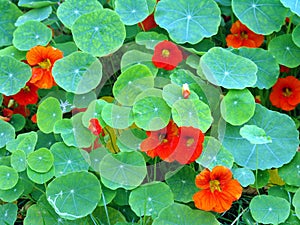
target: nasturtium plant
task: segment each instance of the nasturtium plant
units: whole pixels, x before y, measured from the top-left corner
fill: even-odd
[[[18,17],[17,21],[15,22],[15,26],[19,26],[30,20],[41,21],[42,21],[48,18],[52,12],[52,7],[50,6],[45,6],[47,7],[43,7],[30,10],[24,14],[22,16]]]
[[[0,137],[1,135],[0,144],[0,148],[4,147],[9,141],[14,140],[15,136],[15,129],[10,124],[3,122],[5,121],[0,120]]]
[[[13,153],[14,152],[20,150],[24,151],[26,154],[27,155],[32,152],[34,151],[37,141],[38,137],[36,132],[30,131],[32,132],[27,133],[23,133],[17,136],[17,138],[8,142],[6,146],[7,150]]]
[[[0,224],[51,225],[55,224],[76,225],[94,225],[98,224],[135,225],[194,224],[200,225],[265,224],[300,225],[299,179],[300,81],[300,4],[295,0],[129,0],[17,0],[0,0]]]
[[[1,93],[2,93],[8,96],[11,95],[18,93],[20,90],[26,83],[30,78],[31,74],[29,66],[23,63],[18,61],[14,58],[10,56],[0,56],[1,61],[0,62],[1,67],[0,76],[0,89]]]
[[[28,50],[37,45],[40,45],[45,46],[50,41],[52,36],[52,32],[50,28],[49,28],[44,24],[38,21],[34,20],[30,20],[21,25],[14,31],[13,36],[13,40],[12,40],[15,47],[19,50],[24,51]]]
[[[88,92],[92,90],[97,87],[101,80],[102,76],[102,64],[98,60],[98,59],[87,53],[75,52],[67,56],[56,62],[53,68],[53,74],[54,78],[59,86],[60,86],[65,90],[72,93],[79,94],[83,94]]]
[[[132,106],[134,103],[136,96],[145,90],[145,89],[154,87],[154,78],[151,72],[147,66],[143,65],[133,65],[123,72],[118,78],[113,87],[113,92],[114,96],[118,102],[119,102],[123,105]]]
[[[120,152],[118,155],[108,154],[104,156],[100,163],[99,168],[100,173],[102,174],[101,179],[102,183],[107,187],[115,191],[118,188],[123,188],[127,190],[131,190],[139,186],[143,181],[146,175],[146,166],[145,161],[142,155],[138,152]]]
[[[221,102],[221,114],[224,120],[229,123],[233,125],[241,125],[245,123],[254,115],[255,107],[255,101],[251,93],[248,89],[244,89],[242,90],[230,90],[224,97]]]
[[[103,8],[99,1],[96,0],[82,1],[79,2],[75,0],[67,0],[60,4],[57,10],[57,15],[58,17],[67,28],[71,29],[74,23],[80,16],[96,10],[102,9]]]
[[[195,44],[199,42],[204,38],[213,36],[217,33],[217,29],[221,21],[220,10],[215,2],[211,0],[206,1],[202,0],[197,2],[189,0],[189,1],[180,0],[175,3],[171,0],[162,1],[157,4],[157,8],[155,12],[155,16],[157,24],[163,28],[167,30],[172,40],[178,43],[187,43]],[[208,18],[212,23],[206,23]]]
[[[223,146],[233,154],[236,163],[250,169],[261,169],[278,168],[291,161],[295,154],[298,144],[298,133],[293,121],[287,116],[269,110],[261,105],[257,104],[253,117],[244,125],[252,126],[255,131],[248,132],[244,132],[244,137],[240,134],[241,126],[233,126],[229,124],[226,125],[224,137],[221,137]],[[263,137],[259,134],[263,132]],[[257,141],[258,137],[261,141]],[[284,154],[280,153],[284,150]],[[258,132],[258,134],[254,133]]]
[[[75,42],[78,47],[83,51],[99,57],[113,53],[122,46],[125,39],[125,26],[121,21],[119,15],[115,12],[111,10],[107,9],[100,9],[80,16],[73,24],[71,29],[73,33]]]
[[[101,187],[99,181],[96,176],[90,173],[85,171],[79,172],[73,172],[63,176],[57,178],[50,182],[46,193],[47,199],[50,204],[54,209],[57,214],[63,218],[73,220],[81,218],[91,213],[95,209],[100,198],[101,192]],[[85,190],[88,189],[88,191]]]
[[[254,86],[257,80],[257,76],[256,74],[258,69],[255,63],[245,57],[239,56],[225,49],[219,47],[215,47],[210,49],[200,60],[200,67],[208,81],[215,85],[217,85],[229,89],[242,89]],[[220,61],[220,63],[216,63],[216,61]],[[224,60],[221,64],[221,59]]]
[[[255,220],[261,223],[267,224],[271,223],[272,224],[278,224],[283,222],[288,218],[290,209],[290,206],[287,200],[278,197],[263,195],[259,196],[257,196],[252,199],[250,205],[250,210],[251,214]]]
[[[15,4],[11,4],[10,2],[5,0],[1,0],[0,3],[0,12],[1,10],[0,19],[0,27],[2,31],[0,34],[0,46],[7,46],[11,44],[12,43],[13,33],[16,28],[14,24],[19,17],[22,16],[22,12]]]
[[[153,182],[141,186],[130,193],[129,200],[129,204],[132,208],[132,209],[136,214],[136,215],[140,216],[144,215],[151,216],[154,218],[157,217],[159,212],[164,208],[172,204],[173,204],[174,200],[173,194],[170,188],[167,184],[160,182]]]
[[[261,34],[270,34],[275,31],[279,31],[286,16],[288,11],[281,3],[281,0],[263,0],[258,2],[254,2],[251,0],[241,0],[243,1],[236,0],[232,0],[232,7],[233,11],[240,21],[243,23],[256,33]]]

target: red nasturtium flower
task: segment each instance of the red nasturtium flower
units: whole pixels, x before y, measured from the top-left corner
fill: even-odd
[[[238,48],[243,46],[252,48],[256,48],[261,46],[264,41],[264,36],[259,34],[257,34],[252,31],[238,20],[234,23],[232,25],[231,30],[230,28],[231,34],[227,35],[226,40],[228,48],[229,47]]]
[[[215,166],[212,170],[204,169],[201,173],[196,176],[195,182],[197,187],[201,189],[201,190],[194,194],[193,199],[196,207],[202,210],[209,211],[213,211],[219,213],[224,212],[231,208],[232,203],[240,198],[242,193],[242,188],[240,184],[236,179],[232,179],[232,173],[229,168],[222,166]]]
[[[170,121],[168,125],[164,128],[156,131],[147,131],[146,133],[148,137],[148,138],[144,139],[140,146],[142,151],[147,153],[146,154],[149,156],[153,158],[157,156],[158,156],[165,160],[170,162],[175,160],[170,156],[172,155],[173,147],[172,145],[177,144],[178,140],[177,137],[178,129],[176,125],[173,121]]]
[[[102,132],[102,128],[98,120],[99,119],[93,118],[91,119],[90,119],[89,123],[89,127],[88,129],[96,136],[100,135]]]
[[[48,89],[52,88],[55,84],[54,78],[52,76],[52,69],[53,65],[57,60],[62,58],[63,57],[63,53],[59,50],[50,46],[45,47],[43,46],[35,46],[28,51],[26,55],[26,58],[29,65],[33,66],[32,71],[32,76],[29,82],[34,84],[39,88]]]
[[[269,97],[271,102],[275,107],[280,108],[286,111],[289,111],[295,109],[296,107],[300,102],[300,80],[299,80],[293,76],[288,76],[284,78],[279,78],[273,87],[271,93]]]
[[[36,104],[38,100],[38,95],[37,90],[38,92],[38,87],[37,87],[33,84],[29,82],[25,85],[25,87],[21,89],[18,93],[12,96],[13,99],[20,105],[27,106],[25,105],[32,104]]]
[[[191,127],[180,127],[178,128],[174,122],[171,120],[167,127],[157,131],[148,131],[147,133],[148,137],[141,144],[141,150],[145,152],[149,156],[153,158],[157,156],[163,160],[169,162],[177,161],[181,164],[188,164],[195,161],[199,157],[202,152],[202,144],[204,140],[204,134],[198,129]]]
[[[153,64],[158,68],[162,68],[166,70],[172,70],[181,62],[183,58],[181,50],[177,47],[178,46],[170,41],[165,40],[161,42],[160,42],[155,46],[154,53],[152,59]]]

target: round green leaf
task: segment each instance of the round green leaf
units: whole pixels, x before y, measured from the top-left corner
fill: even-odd
[[[37,132],[38,138],[38,140],[36,144],[36,149],[38,149],[44,147],[49,149],[53,143],[54,144],[57,141],[56,138],[53,133],[46,134],[42,132],[39,129]]]
[[[270,196],[264,195],[259,195],[261,196],[256,196],[251,200],[250,205],[249,204],[251,214],[255,220],[256,221],[260,223],[267,224],[278,224],[284,222],[289,216],[290,209],[290,205],[287,200],[284,199],[279,197]]]
[[[5,0],[1,0],[0,9],[0,28],[1,32],[0,33],[0,47],[5,46],[11,45],[13,37],[13,33],[16,28],[14,24],[18,18],[18,17],[22,15],[22,12],[16,5],[9,1]]]
[[[54,168],[55,167],[51,167],[50,170],[44,173],[40,173],[33,170],[29,167],[27,169],[27,174],[28,178],[34,182],[35,183],[39,184],[43,184],[47,182],[51,179],[52,179],[55,173]]]
[[[232,0],[232,8],[234,13],[242,23],[246,25],[249,29],[258,34],[262,34],[267,35],[272,33],[275,31],[279,31],[284,21],[288,11],[281,3],[280,0],[260,0],[259,2],[251,0]]]
[[[254,169],[263,169],[278,168],[291,161],[295,154],[299,144],[298,133],[293,120],[287,115],[272,111],[258,104],[257,103],[254,115],[245,125],[255,125],[265,131],[266,136],[270,137],[272,141],[271,143],[259,144],[251,144],[248,140],[243,138],[240,134],[240,127],[226,124],[225,133],[223,138],[222,134],[224,131],[220,130],[219,132],[221,136],[219,138],[226,149],[230,151],[233,155],[236,163],[247,168]],[[222,129],[224,126],[220,126]]]
[[[13,127],[13,126],[6,122],[2,120],[0,120],[0,148],[4,147],[8,142],[14,140],[15,135],[15,131]]]
[[[126,223],[126,219],[123,213],[125,214],[125,212],[119,208],[117,209],[110,207],[104,206],[106,207],[97,207],[95,211],[94,210],[93,215],[100,223],[101,224],[112,224],[116,225],[122,222]],[[131,225],[133,224],[131,223],[130,223]]]
[[[284,180],[287,184],[300,187],[300,152],[297,152],[295,156],[291,162],[278,169],[279,176]]]
[[[19,179],[19,176],[17,171],[13,168],[7,166],[1,165],[0,166],[0,189],[3,190],[7,190],[13,188],[17,183]]]
[[[27,12],[18,18],[15,24],[15,26],[19,26],[23,24],[28,21],[32,20],[37,21],[42,21],[48,18],[52,12],[52,7],[50,6],[46,6],[41,8],[33,9]]]
[[[133,121],[133,116],[131,108],[117,105],[112,103],[107,103],[103,108],[101,115],[103,119],[106,124],[113,128],[119,129],[123,129],[127,128],[132,125]]]
[[[164,99],[169,106],[172,107],[174,103],[178,100],[184,99],[184,98],[182,94],[182,87],[179,86],[175,84],[168,84],[163,87],[163,91],[162,94]],[[197,94],[193,91],[191,91],[189,96],[188,99],[193,100],[198,100],[199,98]]]
[[[173,40],[177,43],[183,43],[187,42],[193,44],[200,42],[203,38],[212,36],[216,34],[221,21],[220,10],[215,1],[211,0],[201,0],[197,1],[187,0],[179,0],[175,2],[171,0],[167,0],[158,2],[155,13],[155,20],[158,25],[163,28],[167,30],[172,40]],[[208,24],[207,21],[211,21]]]
[[[23,115],[19,114],[13,114],[11,118],[10,122],[13,126],[14,127],[16,132],[21,131],[24,127],[26,123],[26,121]]]
[[[15,201],[23,194],[24,190],[24,186],[22,182],[22,181],[19,180],[17,184],[12,188],[7,190],[0,190],[0,198],[2,201],[9,202],[13,202]]]
[[[299,47],[300,47],[300,25],[296,26],[293,30],[292,35],[292,39],[295,44]]]
[[[19,6],[27,8],[39,8],[51,5],[57,4],[60,1],[58,0],[19,0],[18,5]]]
[[[268,47],[269,52],[276,58],[277,63],[285,66],[290,68],[294,68],[300,65],[300,47],[299,47],[294,43],[292,38],[292,34],[283,34],[285,35],[280,35],[272,39],[269,44]]]
[[[20,91],[20,89],[24,87],[26,83],[30,78],[32,74],[31,73],[31,68],[26,64],[21,62],[10,56],[4,56],[0,57],[0,65],[1,69],[0,74],[0,93],[1,93],[7,96],[13,95]]]
[[[221,114],[225,121],[231,124],[232,125],[241,125],[247,122],[254,115],[255,107],[255,100],[253,96],[249,90],[248,89],[244,89],[242,90],[229,90],[221,102]]]
[[[62,119],[62,110],[61,110],[59,101],[56,98],[52,97],[47,97],[39,106],[37,112],[37,123],[38,127],[42,132],[47,134],[53,132],[53,129],[56,122]]]
[[[14,151],[11,155],[11,165],[17,172],[21,172],[25,170],[27,166],[26,155],[27,154],[23,151],[21,150],[18,150]]]
[[[223,147],[219,141],[213,137],[207,136],[204,140],[203,147],[203,151],[199,158],[196,161],[204,167],[209,169],[212,170],[215,166],[220,165],[227,166],[225,167],[231,168],[233,165],[234,159],[231,153]]]
[[[93,11],[102,9],[103,8],[99,1],[95,0],[82,1],[72,0],[67,0],[60,4],[57,10],[57,16],[66,27],[70,29],[76,20],[82,15],[89,13]]]
[[[70,147],[61,142],[56,142],[58,143],[53,144],[50,149],[53,154],[54,158],[55,175],[56,177],[64,175],[72,172],[81,171],[87,171],[89,167],[89,165],[85,160],[82,153],[81,154],[80,149],[74,147]]]
[[[255,177],[253,173],[250,169],[244,168],[237,168],[232,170],[234,178],[238,180],[240,184],[244,187],[246,187],[251,184],[254,184],[255,180]]]
[[[52,152],[49,149],[45,148],[41,148],[37,150],[33,152],[32,152],[28,155],[27,162],[29,167],[36,172],[41,173],[45,173],[49,171],[53,165],[54,159]]]
[[[272,139],[268,136],[266,135],[265,131],[261,128],[255,125],[244,125],[240,130],[240,135],[244,138],[248,140],[251,144],[261,144],[272,143]]]
[[[120,151],[124,152],[129,151],[135,151],[140,149],[140,145],[143,140],[147,137],[146,132],[140,129],[132,128],[134,129],[129,129],[122,131],[122,132],[117,138],[117,144],[120,150]]]
[[[258,69],[256,76],[257,74],[257,81],[255,85],[252,87],[257,87],[260,89],[267,88],[271,88],[276,82],[279,75],[279,66],[276,60],[270,52],[265,50],[261,48],[251,48],[241,47],[243,48],[235,49],[234,53],[236,52],[241,56],[249,59],[256,64],[256,65]]]
[[[109,149],[108,151],[105,147],[99,147],[101,148],[93,149],[89,154],[89,160],[90,158],[91,165],[90,165],[93,170],[97,172],[99,171],[99,165],[103,158],[103,157],[109,153]]]
[[[215,85],[221,86],[228,89],[243,89],[246,87],[251,87],[255,85],[257,80],[256,74],[258,69],[254,62],[246,58],[237,55],[227,50],[220,47],[215,47],[210,49],[207,53],[202,56],[200,60],[200,66],[204,74],[208,81]]]
[[[166,127],[169,122],[171,114],[171,111],[169,107],[163,99],[159,97],[154,96],[150,96],[137,100],[133,106],[134,120],[136,125],[141,128],[145,130],[158,130],[163,128]]]
[[[125,25],[133,25],[144,20],[153,10],[153,6],[155,5],[156,1],[154,0],[125,0],[127,1],[121,0],[116,0],[115,3],[115,11],[119,14],[122,21]],[[150,3],[150,5],[147,4]]]
[[[166,183],[168,184],[174,195],[174,200],[181,202],[187,203],[193,201],[192,197],[198,190],[198,189],[195,184],[196,173],[192,168],[188,166],[185,166],[174,172],[168,172],[166,175]]]
[[[168,38],[166,35],[159,33],[151,31],[149,32],[140,32],[135,36],[135,40],[137,44],[141,45],[145,45],[146,48],[150,49],[154,49],[155,45],[164,40],[168,40]]]
[[[75,22],[72,27],[72,31],[74,40],[77,45],[81,50],[89,53],[95,56],[99,57],[113,53],[121,47],[126,36],[124,24],[121,21],[117,13],[109,9],[105,9],[101,10],[97,10],[93,12],[80,16]]]
[[[153,224],[154,225],[178,224],[200,225],[218,225],[220,224],[212,213],[199,210],[193,210],[189,207],[186,205],[175,203],[161,210],[158,217],[154,219]]]
[[[151,72],[147,66],[139,64],[130,67],[123,72],[118,78],[113,87],[113,94],[117,101],[124,105],[132,106],[134,103],[136,96],[142,92],[146,89],[155,87],[154,86],[154,78]]]
[[[10,203],[6,204],[0,205],[0,224],[10,225],[14,225],[17,218],[18,209],[17,205],[12,203]]]
[[[262,188],[267,185],[270,178],[270,174],[268,170],[259,170],[255,171],[255,177],[256,179],[253,185],[250,185],[253,187],[259,189],[257,188]]]
[[[182,100],[178,100],[173,104],[172,109],[172,116],[175,123],[179,126],[191,126],[199,129],[204,133],[208,130],[212,123],[213,119],[211,115],[211,112],[208,105],[199,100],[181,99]]]
[[[280,0],[280,1],[283,5],[291,10],[291,11],[299,16],[300,16],[300,5],[298,0]]]
[[[99,202],[98,201],[98,206],[104,206],[110,203],[114,199],[116,195],[116,191],[114,190],[112,190],[108,188],[103,185],[101,187],[102,191],[102,195]],[[93,149],[92,153],[94,151]]]
[[[137,187],[141,184],[144,179],[146,175],[146,164],[144,158],[141,153],[137,152],[121,152],[117,154],[107,154],[102,160],[99,167],[101,176],[101,180],[104,185],[109,188],[113,190],[119,188],[123,188],[129,190],[133,189]]]
[[[121,71],[123,72],[131,66],[137,64],[141,64],[147,66],[150,70],[153,75],[157,74],[158,70],[158,68],[154,66],[154,65],[152,62],[152,58],[153,54],[151,53],[144,52],[137,50],[133,49],[135,50],[126,51],[122,57],[121,62]],[[146,75],[148,72],[147,70]]]
[[[82,123],[82,118],[83,114],[82,113],[78,113],[70,119],[63,119],[55,123],[54,130],[55,133],[60,133],[66,145],[73,146],[80,148],[83,148],[90,147],[94,140],[93,139],[93,135]]]
[[[46,46],[50,41],[52,37],[52,30],[42,23],[38,21],[27,21],[16,29],[13,34],[13,39],[12,41],[14,46],[18,49],[22,51],[26,51],[37,45]]]
[[[173,195],[172,191],[168,185],[162,182],[153,182],[142,185],[135,189],[130,193],[129,200],[129,204],[131,208],[137,216],[152,216],[153,218],[157,217],[159,212],[164,208],[170,205],[174,202]]]
[[[16,139],[9,142],[8,142],[6,147],[8,151],[12,152],[12,153],[18,150],[21,150],[25,152],[26,154],[27,155],[32,152],[34,151],[37,141],[37,133],[33,131],[32,131],[28,133],[23,133],[18,135]]]
[[[102,76],[102,65],[98,59],[87,53],[81,52],[75,52],[55,62],[52,71],[53,76],[57,84],[65,90],[77,94],[83,94],[88,92],[92,90],[97,87],[101,80]]]
[[[50,182],[47,188],[46,193],[47,199],[50,204],[54,209],[57,214],[62,217],[70,220],[74,220],[86,216],[91,213],[96,207],[100,199],[101,193],[101,187],[99,181],[96,176],[88,172],[83,171],[81,172],[74,172],[57,178]]]
[[[292,203],[295,208],[295,211],[298,218],[300,219],[300,187],[296,192],[293,198]]]
[[[9,46],[0,50],[0,56],[5,56],[3,55],[11,56],[18,60],[22,60],[26,59],[26,52],[22,51],[20,51],[13,46]]]
[[[285,199],[290,202],[291,201],[290,197],[290,193],[287,193],[289,192],[285,190],[284,186],[279,186],[275,185],[277,186],[273,186],[268,189],[268,195],[274,196],[276,197],[280,197]]]

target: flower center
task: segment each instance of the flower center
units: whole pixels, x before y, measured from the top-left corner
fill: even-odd
[[[39,66],[43,69],[50,69],[52,65],[49,59],[48,58],[46,59],[42,62],[38,63]]]
[[[186,142],[186,146],[188,147],[192,146],[195,140],[193,139],[195,138],[188,138]]]
[[[29,86],[25,86],[23,89],[23,91],[28,92],[30,92],[30,90]]]
[[[285,97],[289,97],[292,93],[291,89],[289,88],[283,88],[282,92],[283,90],[283,94]]]
[[[241,31],[241,38],[244,39],[248,39],[248,35],[247,32],[243,31],[242,33]]]
[[[169,57],[170,53],[170,51],[166,49],[163,49],[162,52],[162,56],[165,58]]]
[[[210,189],[212,193],[216,190],[220,192],[221,192],[220,183],[218,180],[212,180],[208,183],[210,184]]]

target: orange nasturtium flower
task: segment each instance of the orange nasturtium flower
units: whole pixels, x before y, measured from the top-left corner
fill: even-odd
[[[231,34],[227,35],[226,40],[227,46],[229,47],[238,48],[244,46],[244,47],[255,48],[260,47],[264,41],[264,36],[259,34],[257,34],[252,31],[238,20],[234,23],[232,25],[231,30],[230,28]]]
[[[233,202],[237,200],[241,197],[242,192],[242,188],[240,184],[236,179],[232,179],[232,173],[229,168],[222,166],[216,166],[211,171],[208,169],[204,169],[201,173],[196,176],[195,182],[197,187],[201,189],[200,191],[194,194],[193,199],[196,207],[202,210],[207,211],[213,211],[219,213],[225,212],[225,211],[229,210]]]
[[[300,102],[300,80],[299,80],[293,76],[288,76],[284,78],[279,78],[273,87],[271,93],[269,97],[271,102],[275,107],[280,108],[286,111],[289,111],[295,109],[296,107]]]
[[[35,84],[38,88],[47,89],[53,88],[51,87],[55,85],[54,77],[53,79],[52,75],[52,69],[53,65],[57,60],[62,58],[63,56],[63,52],[51,46],[43,47],[45,46],[36,46],[32,48],[27,52],[26,57],[28,64],[32,66],[32,76],[29,82]]]

